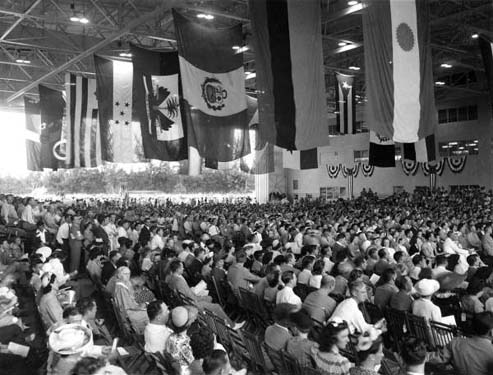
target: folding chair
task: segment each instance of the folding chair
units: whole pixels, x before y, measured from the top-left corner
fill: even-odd
[[[285,367],[290,375],[304,375],[303,373],[303,369],[300,364],[295,358],[288,354],[285,350],[281,350],[281,354]]]
[[[122,315],[117,305],[115,300],[111,297],[110,301],[119,329],[122,335],[124,340],[129,343],[133,343],[134,339],[133,335],[131,331],[131,325],[129,321],[125,318]]]
[[[268,345],[264,343],[263,342],[263,347],[265,351],[270,359],[274,367],[275,372],[280,375],[289,374],[289,369],[287,368],[283,359],[281,351],[275,350]]]
[[[196,305],[195,301],[191,298],[178,291],[177,293],[179,298],[181,301],[182,305],[194,306]]]
[[[161,353],[160,351],[155,353],[150,353],[150,355],[154,361],[155,364],[161,375],[179,375],[181,372],[181,367],[178,361],[175,360],[169,353],[165,352]]]
[[[423,340],[426,344],[429,350],[433,350],[434,346],[430,328],[425,318],[415,315],[411,314],[407,314],[407,320],[409,332],[412,335]]]
[[[383,375],[392,375],[401,374],[402,370],[399,364],[398,363],[386,358],[383,358],[381,362]]]
[[[384,315],[386,319],[387,325],[388,333],[392,341],[392,345],[395,352],[400,352],[400,342],[402,338],[407,332],[407,321],[406,312],[390,308],[384,309]]]
[[[250,360],[249,362],[250,368],[254,373],[259,372],[263,374],[268,373],[268,368],[263,354],[261,342],[257,336],[245,330],[242,330],[242,334],[246,346],[250,355]]]
[[[459,332],[457,327],[440,323],[441,322],[430,321],[429,323],[433,340],[434,347],[435,349],[444,347],[455,337],[459,336]]]

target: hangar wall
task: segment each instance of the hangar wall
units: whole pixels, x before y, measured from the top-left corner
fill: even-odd
[[[437,177],[437,186],[449,187],[453,185],[478,185],[493,189],[493,151],[492,147],[493,125],[491,108],[488,96],[483,98],[440,103],[438,110],[445,108],[461,107],[467,105],[477,105],[477,120],[456,122],[439,123],[437,131],[437,142],[478,139],[479,143],[479,155],[468,155],[464,170],[459,174],[452,173],[447,165],[442,175]],[[332,137],[329,142],[330,146],[323,147],[318,149],[319,168],[310,170],[298,170],[284,169],[286,184],[285,188],[288,195],[302,197],[310,196],[315,198],[320,196],[320,188],[342,188],[340,198],[349,198],[348,180],[340,172],[337,178],[329,178],[326,168],[327,163],[335,165],[340,163],[349,167],[354,164],[354,150],[368,150],[369,143],[369,132],[360,134]],[[429,186],[429,177],[424,175],[420,167],[415,176],[406,176],[402,169],[400,161],[396,161],[396,168],[376,168],[371,177],[364,177],[361,171],[353,180],[353,192],[355,196],[359,195],[363,188],[370,189],[382,195],[391,195],[395,189],[402,188],[410,192],[417,186]]]

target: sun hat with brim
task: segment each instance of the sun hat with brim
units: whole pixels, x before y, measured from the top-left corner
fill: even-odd
[[[40,255],[42,261],[45,262],[46,262],[47,258],[49,258],[50,257],[52,253],[52,249],[50,247],[44,246],[35,251],[35,253]]]
[[[171,319],[173,324],[176,328],[180,328],[186,325],[188,321],[189,317],[189,313],[187,309],[186,308],[182,306],[177,306],[179,307],[174,308],[171,313]]]
[[[70,355],[80,353],[89,348],[93,344],[92,335],[92,331],[83,325],[76,323],[65,324],[53,330],[49,336],[48,343],[51,350],[61,355]]]
[[[436,280],[439,282],[440,286],[440,291],[444,292],[449,291],[451,291],[459,287],[463,284],[466,279],[467,275],[462,275],[455,273],[447,273],[442,275]]]
[[[366,351],[370,349],[375,341],[380,337],[381,333],[381,331],[376,329],[372,327],[367,331],[363,333],[357,337],[355,347],[357,351]]]
[[[419,281],[419,282],[415,284],[415,289],[418,294],[424,297],[430,296],[432,295],[440,289],[440,284],[438,281],[429,279],[424,279]]]

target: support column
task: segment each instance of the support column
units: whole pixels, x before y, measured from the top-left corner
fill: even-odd
[[[269,174],[258,174],[260,175],[255,175],[255,195],[256,201],[260,204],[267,203],[269,199]]]

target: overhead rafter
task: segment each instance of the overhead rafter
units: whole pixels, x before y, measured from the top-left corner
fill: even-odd
[[[24,93],[37,86],[38,84],[51,77],[66,70],[75,63],[80,61],[86,57],[99,50],[109,44],[113,41],[128,33],[131,30],[141,24],[149,20],[160,16],[165,10],[169,9],[179,1],[176,0],[170,0],[163,3],[151,12],[147,13],[140,17],[132,21],[120,30],[112,34],[105,39],[96,44],[70,60],[54,69],[47,74],[37,79],[31,83],[7,98],[7,102],[10,102],[19,97]]]
[[[21,14],[17,20],[0,36],[0,40],[3,40],[18,26],[29,14],[42,0],[35,0],[28,8],[23,14]]]

